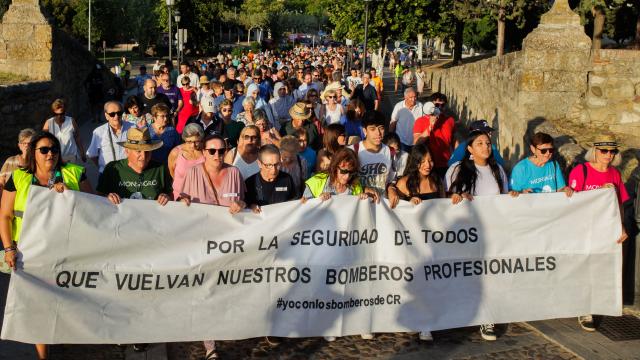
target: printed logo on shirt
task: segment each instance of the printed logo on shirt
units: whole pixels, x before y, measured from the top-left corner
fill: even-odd
[[[387,164],[383,163],[371,163],[363,165],[360,169],[360,173],[361,179],[364,185],[374,187],[382,190],[385,188],[388,170]]]
[[[222,195],[223,198],[236,197],[239,195],[236,193],[226,193]]]
[[[141,183],[138,181],[125,181],[121,180],[118,184],[119,187],[140,187],[155,186],[159,183],[158,182],[157,180],[148,180],[144,181]]]

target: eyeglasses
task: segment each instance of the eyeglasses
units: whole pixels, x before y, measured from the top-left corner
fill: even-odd
[[[347,175],[352,176],[355,174],[355,170],[346,169],[340,168],[338,168],[338,170],[339,174],[343,175]]]
[[[259,137],[257,136],[245,135],[244,134],[243,139],[247,141],[251,141],[254,140],[252,141],[258,140]]]
[[[281,165],[281,163],[276,163],[270,164],[266,163],[262,163],[262,164],[265,168],[270,169],[279,168]]]
[[[620,152],[619,151],[618,149],[598,149],[602,154],[606,154],[610,153],[614,155],[616,155]]]
[[[211,149],[206,149],[211,156],[215,155],[216,153],[220,155],[225,155],[223,154],[227,151],[226,150],[225,148],[217,148],[219,149],[213,148],[209,148]]]
[[[44,147],[36,148],[42,155],[45,155],[49,153],[50,152],[54,155],[56,155],[60,153],[60,148],[56,146],[50,147],[42,146]]]
[[[335,96],[328,96],[325,98],[330,99],[337,99],[337,97]]]
[[[194,141],[184,141],[185,145],[186,144],[196,145],[200,143],[200,140],[196,140]]]
[[[116,114],[119,118],[120,117],[122,116],[124,112],[122,111],[118,111],[114,112],[107,112],[105,113],[111,117],[116,117]]]
[[[555,150],[554,148],[537,148],[543,155],[548,153],[549,152],[551,154],[552,154],[556,151]]]

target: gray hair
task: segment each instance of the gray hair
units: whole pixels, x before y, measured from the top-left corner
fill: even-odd
[[[23,142],[24,140],[28,138],[32,138],[35,134],[36,132],[34,129],[30,128],[25,128],[19,132],[18,137],[19,142]]]
[[[411,93],[417,94],[416,90],[412,87],[407,87],[404,91],[404,97],[408,96]]]
[[[182,133],[182,139],[185,140],[190,137],[196,136],[201,139],[204,137],[204,131],[201,125],[200,125],[196,123],[190,123],[185,126]]]
[[[260,148],[258,152],[258,156],[261,163],[263,159],[264,154],[265,155],[275,155],[279,157],[280,159],[280,150],[275,145],[271,144],[267,144],[260,147]]]
[[[242,103],[242,106],[249,105],[249,104],[255,107],[256,103],[254,98],[250,96],[246,96]]]
[[[255,109],[253,113],[254,119],[254,123],[258,121],[259,120],[264,120],[268,122],[269,122],[269,120],[265,110],[261,108],[259,109]]]
[[[104,112],[107,112],[107,109],[109,105],[118,105],[121,110],[123,109],[123,106],[121,102],[117,101],[109,101],[105,103],[103,107],[104,108]]]

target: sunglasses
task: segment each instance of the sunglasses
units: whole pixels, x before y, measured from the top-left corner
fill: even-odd
[[[211,156],[215,155],[216,153],[220,155],[224,155],[225,151],[226,153],[226,148],[217,148],[219,149],[213,148],[209,148],[211,149],[206,149]]]
[[[619,151],[618,149],[598,149],[602,154],[606,154],[610,153],[614,155],[616,155],[620,152]]]
[[[107,112],[106,114],[110,116],[111,117],[115,117],[117,115],[119,117],[121,117],[122,116],[124,112],[122,111],[118,111],[114,112]]]
[[[355,170],[346,169],[338,168],[339,175],[340,174],[344,175],[348,174],[349,176],[353,176],[355,174]]]
[[[56,155],[60,153],[60,148],[56,146],[50,147],[49,147],[44,146],[39,148],[35,149],[37,150],[43,155],[45,155],[49,153],[50,152],[54,155]]]
[[[537,148],[543,155],[548,153],[552,154],[556,151],[555,150],[554,148],[542,148],[544,149]]]

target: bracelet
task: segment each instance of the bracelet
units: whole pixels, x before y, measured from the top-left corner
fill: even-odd
[[[10,247],[8,247],[4,248],[5,253],[12,252],[16,251],[17,250],[16,247],[12,246]]]

